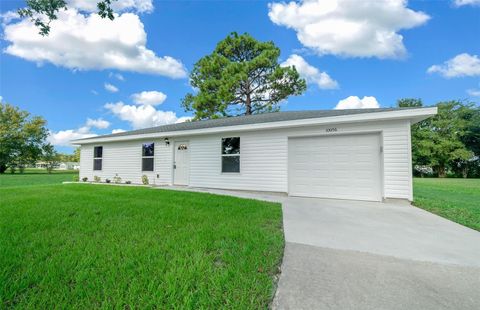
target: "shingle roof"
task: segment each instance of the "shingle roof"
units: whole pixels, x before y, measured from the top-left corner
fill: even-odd
[[[273,122],[287,121],[304,119],[319,118],[338,116],[379,112],[413,109],[422,109],[420,108],[377,108],[373,109],[357,109],[335,110],[317,110],[295,111],[274,112],[247,116],[228,117],[216,119],[196,121],[165,125],[160,126],[129,131],[124,132],[93,137],[79,140],[80,141],[87,141],[91,139],[94,139],[110,137],[117,137],[133,135],[167,132],[189,130],[197,130],[209,128],[242,125],[255,124]]]

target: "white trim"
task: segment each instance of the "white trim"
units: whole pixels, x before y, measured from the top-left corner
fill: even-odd
[[[412,203],[413,201],[413,177],[412,164],[413,166],[412,151],[411,133],[411,129],[412,123],[410,120],[408,123],[408,148],[409,174],[410,178],[409,179],[409,188],[410,186],[409,192],[410,190],[409,199]]]
[[[415,121],[419,121],[433,115],[437,114],[437,107],[431,107],[427,108],[389,111],[376,112],[318,118],[271,122],[251,124],[227,126],[199,129],[194,129],[178,131],[152,133],[146,134],[106,137],[102,138],[103,137],[75,140],[71,142],[76,145],[99,143],[105,142],[124,141],[142,139],[148,139],[183,136],[190,136],[224,132],[243,131],[249,131],[265,129],[273,129],[293,127],[299,127],[311,125],[319,125],[361,122],[366,121],[394,120],[397,119],[415,119]]]

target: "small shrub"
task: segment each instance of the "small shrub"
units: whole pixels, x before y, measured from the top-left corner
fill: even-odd
[[[73,181],[76,182],[80,181],[79,180],[79,176],[78,175],[74,175],[73,177]]]
[[[83,182],[87,182],[88,181],[88,177],[83,177],[82,180]]]
[[[117,175],[119,174],[116,174],[113,178],[113,182],[116,184],[120,184],[122,179],[122,178]]]
[[[107,178],[105,181],[107,183],[111,183],[111,180]]]
[[[144,185],[148,185],[149,184],[149,180],[147,176],[146,175],[142,175],[142,182]]]
[[[131,184],[131,181],[125,181],[125,184]]]
[[[98,176],[94,176],[94,182],[101,182],[101,178]]]

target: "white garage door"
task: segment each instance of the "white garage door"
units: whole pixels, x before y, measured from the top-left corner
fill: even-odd
[[[382,196],[381,191],[381,165],[380,134],[361,134],[357,135],[344,135],[321,137],[289,138],[289,195],[298,196],[347,199],[380,201]]]

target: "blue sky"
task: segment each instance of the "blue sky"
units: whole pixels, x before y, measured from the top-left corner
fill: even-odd
[[[311,1],[289,4],[273,1],[168,1],[136,0],[128,7],[117,6],[118,24],[105,25],[106,20],[92,22],[93,28],[72,26],[69,22],[88,19],[92,10],[90,0],[71,0],[72,9],[56,23],[51,24],[54,29],[48,38],[37,38],[28,22],[13,18],[12,12],[24,5],[24,1],[1,1],[2,23],[0,93],[2,100],[46,118],[53,142],[60,151],[71,152],[67,139],[124,130],[179,121],[190,115],[180,108],[181,97],[192,90],[186,77],[196,61],[213,50],[217,42],[232,32],[247,32],[259,40],[271,40],[282,50],[280,61],[302,66],[302,73],[308,80],[308,89],[304,95],[289,98],[282,106],[282,110],[328,109],[342,107],[394,106],[399,97],[421,97],[427,105],[454,98],[480,102],[480,0],[437,1],[398,1],[394,8],[375,0],[362,9],[352,6],[352,0],[326,1],[337,5],[326,9]],[[106,90],[106,84],[112,84],[119,91],[113,92]],[[108,54],[124,56],[111,58],[98,56]],[[318,13],[327,9],[330,18]],[[87,41],[93,35],[97,39],[94,43]]]

